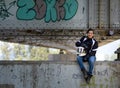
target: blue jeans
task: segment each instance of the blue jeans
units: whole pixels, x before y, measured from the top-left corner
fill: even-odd
[[[90,56],[88,59],[89,69],[88,74],[92,75],[94,66],[95,60],[96,62],[96,57],[94,56]],[[84,59],[84,57],[78,56],[77,55],[77,60],[82,71],[82,69],[85,69],[85,67],[83,63]]]

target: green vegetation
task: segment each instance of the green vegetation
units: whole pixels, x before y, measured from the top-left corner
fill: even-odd
[[[58,54],[59,52],[59,50],[55,50],[51,51],[53,50],[45,47],[32,46],[19,44],[11,43],[4,42],[0,42],[0,53],[1,51],[0,57],[0,61],[1,59],[4,60],[48,60],[48,55],[51,54]]]

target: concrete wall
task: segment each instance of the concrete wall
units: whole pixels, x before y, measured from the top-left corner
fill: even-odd
[[[120,16],[120,1],[118,0],[110,0],[110,23],[112,28],[117,28],[115,27],[119,28],[120,26],[120,18],[119,20]]]
[[[0,23],[0,29],[73,29],[86,28],[87,22],[87,8],[88,8],[86,4],[87,4],[87,0],[50,0],[52,1],[46,0],[26,0],[26,2],[23,1],[25,0],[1,0],[0,3]],[[42,3],[39,3],[40,2]]]
[[[78,29],[97,28],[110,28],[108,27],[117,28],[115,27],[120,28],[120,19],[119,21],[120,14],[120,10],[119,6],[120,2],[119,0],[51,0],[51,2],[48,1],[50,0],[40,0],[41,3],[39,3],[39,0],[26,0],[26,2],[23,1],[25,0],[1,0],[0,3],[0,29]]]
[[[99,14],[98,6],[99,8],[99,4],[98,0],[88,0],[89,4],[89,9],[88,7],[89,11],[88,9],[89,12],[88,17],[89,15],[89,20],[88,18],[89,24],[90,29],[91,28],[95,28],[99,26],[99,16],[98,12]]]
[[[0,64],[0,85],[7,85],[8,88],[120,88],[120,62],[96,62],[95,67],[94,74],[95,74],[91,81],[91,82],[88,86],[85,82],[81,73],[80,69],[78,65],[75,61],[50,61],[42,62],[38,61],[34,62],[27,61],[21,62],[11,61],[1,61]],[[6,88],[6,87],[0,87],[2,88]],[[12,86],[8,87],[10,85]],[[87,65],[86,66],[87,68]]]

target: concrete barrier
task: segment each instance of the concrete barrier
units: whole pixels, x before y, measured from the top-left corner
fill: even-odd
[[[22,61],[1,61],[0,64],[0,85],[13,85],[15,86],[11,88],[120,88],[120,62],[97,62],[95,63],[94,76],[91,81],[89,85],[87,84],[86,83],[80,70],[79,66],[76,61]],[[6,88],[10,88],[12,87],[8,87]],[[85,65],[86,67],[88,66],[86,65]]]

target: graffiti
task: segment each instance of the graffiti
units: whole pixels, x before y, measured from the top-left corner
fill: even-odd
[[[92,88],[120,88],[119,81],[120,78],[119,77],[120,73],[119,68],[120,66],[118,62],[116,66],[118,67],[112,66],[115,64],[117,63],[111,62],[111,63],[115,63],[112,65],[108,63],[107,61],[107,64],[100,64],[96,67],[94,76],[93,76],[89,85],[85,82],[83,75],[81,71],[79,71],[80,69],[76,66],[76,62],[71,64],[71,62],[69,63],[54,62],[50,62],[46,61],[48,62],[36,62],[28,63],[30,62],[24,63],[25,62],[20,63],[18,62],[13,64],[7,63],[2,62],[0,66],[0,83],[5,84],[5,83],[9,83],[14,84],[16,88],[53,88],[87,88],[85,87]],[[71,83],[70,85],[65,85],[68,84]],[[71,85],[76,85],[75,87]],[[106,66],[101,66],[101,65],[105,65]]]
[[[66,13],[65,18],[66,20],[70,19],[76,14],[78,6],[78,3],[74,0],[66,0],[65,4],[64,5]]]
[[[72,76],[73,79],[83,79],[83,75],[82,75],[79,73],[76,74],[75,72]]]
[[[93,73],[94,73],[94,75],[96,75],[96,76],[105,76],[105,77],[108,77],[109,75],[112,74],[113,76],[115,76],[115,77],[120,77],[119,75],[120,75],[120,72],[116,70],[111,69],[111,73],[109,72],[109,69],[107,68],[103,70],[100,71],[94,71]],[[83,75],[81,75],[79,72],[78,74],[75,73],[72,75],[72,78],[74,78],[74,79],[82,79]],[[110,74],[109,73],[110,73]]]
[[[17,11],[17,18],[20,19],[26,20],[33,19],[34,19],[34,18],[36,14],[34,10],[35,9],[31,9],[33,8],[35,4],[33,0],[18,0],[18,3],[17,4],[19,8]]]
[[[15,5],[16,1],[14,1],[10,3],[9,2],[9,7],[7,8],[5,1],[6,0],[0,0],[0,19],[1,17],[3,21],[4,20],[11,15],[12,17],[13,15],[13,14],[9,12],[9,9],[13,6]]]
[[[51,21],[54,22],[62,20],[68,20],[72,19],[75,15],[78,9],[78,4],[77,0],[18,0],[17,5],[18,6],[17,15],[16,15],[19,20],[31,20],[35,19],[40,20],[44,18],[44,21],[47,23]]]
[[[47,5],[46,15],[45,20],[47,22],[49,22],[51,17],[52,21],[56,21],[57,18],[55,17],[57,16],[55,7],[54,7],[56,2],[54,1],[56,0],[45,0]]]
[[[105,69],[101,71],[94,71],[94,75],[103,76],[107,76],[105,77],[109,76],[108,72],[109,73],[108,69]],[[82,79],[83,78],[83,74],[77,73],[78,74],[74,73],[72,76],[73,79]],[[114,74],[116,73],[118,76],[118,73],[116,71]]]
[[[108,76],[109,74],[107,73],[109,73],[108,69],[105,69],[101,71],[95,71],[94,74],[100,76]]]
[[[33,78],[35,79],[33,80],[37,80],[37,78],[44,77],[48,78],[51,77],[60,77],[61,73],[61,65],[58,65],[54,68],[48,66],[50,65],[48,65],[44,68],[45,67],[40,67],[38,71],[38,69],[35,69],[38,67],[34,67],[33,70],[26,69],[25,71],[19,70],[20,75],[19,75],[15,73],[13,72],[15,71],[9,73],[13,73],[11,75],[11,78],[9,79],[14,79],[12,80],[18,79],[22,81],[23,81],[27,73],[27,76],[29,76]],[[3,73],[2,75],[0,71],[0,76],[3,75]],[[6,69],[4,68],[3,68],[1,69]],[[14,68],[13,70],[15,70]],[[40,73],[39,74],[39,72],[40,72]]]
[[[85,8],[83,7],[82,13],[84,14]]]
[[[63,21],[65,14],[65,8],[63,6],[65,2],[65,0],[58,0],[58,3],[57,1],[55,7],[57,11],[57,19],[59,22],[61,18]]]
[[[112,73],[112,75],[114,75],[116,77],[120,77],[120,71],[118,71],[111,69]]]
[[[46,69],[42,70],[44,72],[44,75],[45,77],[59,77],[61,73],[61,65],[57,65],[56,69],[49,67],[49,64],[48,67]],[[57,70],[56,69],[57,69]]]
[[[35,0],[36,3],[34,4],[36,4],[34,8],[37,13],[36,15],[36,19],[40,20],[45,17],[46,11],[46,7],[47,9],[45,2],[42,0]]]

